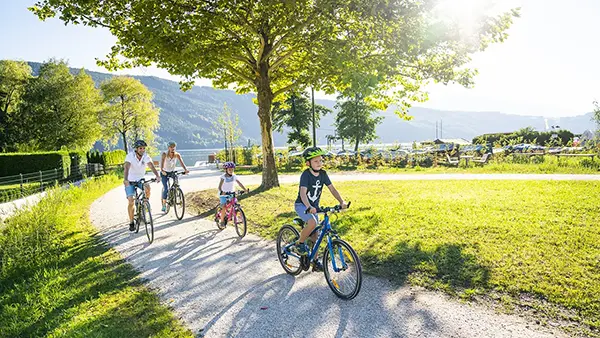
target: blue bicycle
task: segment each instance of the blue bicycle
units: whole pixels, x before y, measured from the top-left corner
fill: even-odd
[[[277,236],[277,248],[278,258],[283,268],[288,274],[296,276],[303,270],[307,271],[310,266],[310,262],[314,259],[323,240],[326,236],[326,246],[323,251],[322,257],[323,261],[323,270],[327,283],[337,297],[348,300],[358,296],[362,282],[362,269],[358,255],[347,242],[343,241],[332,227],[329,214],[336,214],[341,211],[341,206],[332,207],[320,208],[317,212],[324,215],[323,219],[311,234],[320,233],[315,243],[311,246],[309,238],[306,243],[310,249],[308,255],[300,256],[289,250],[300,237],[299,231],[293,226],[288,224],[282,226]],[[305,224],[300,218],[295,218],[293,222],[303,228]]]

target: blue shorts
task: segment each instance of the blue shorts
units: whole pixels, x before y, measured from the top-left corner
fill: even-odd
[[[131,197],[135,197],[136,193],[135,194],[135,189],[136,185],[139,189],[143,189],[143,188],[142,184],[138,183],[137,184],[130,182],[130,185],[126,186],[125,187],[126,196],[127,198]]]
[[[311,219],[315,219],[316,224],[318,224],[318,219],[317,214],[306,214],[305,211],[306,211],[306,207],[301,203],[295,203],[294,207],[297,214],[299,218],[300,218],[306,223]]]
[[[221,195],[219,196],[220,202],[220,206],[225,206],[227,203],[231,198],[231,196],[229,195]]]

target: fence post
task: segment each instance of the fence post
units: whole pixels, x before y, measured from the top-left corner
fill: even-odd
[[[55,182],[57,186],[58,184],[58,177],[57,168],[54,169],[55,173]]]
[[[21,196],[23,199],[24,195],[23,178],[23,176],[20,172],[19,176],[20,174],[20,186]]]
[[[40,192],[43,192],[43,178],[42,171],[39,171],[40,177]]]

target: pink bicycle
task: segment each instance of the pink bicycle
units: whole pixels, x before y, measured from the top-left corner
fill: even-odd
[[[228,222],[234,221],[235,228],[237,233],[240,238],[242,238],[246,235],[247,229],[247,223],[246,218],[241,206],[238,201],[237,197],[242,195],[246,192],[242,191],[236,192],[229,192],[224,194],[229,196],[228,201],[225,206],[221,208],[217,208],[217,211],[215,215],[215,220],[217,227],[221,230],[223,230]],[[222,227],[220,221],[221,217],[221,212],[226,212],[225,223]]]

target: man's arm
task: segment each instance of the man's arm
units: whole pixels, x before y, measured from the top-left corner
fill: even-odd
[[[130,162],[125,162],[124,165],[124,184],[125,186],[129,186],[129,182],[128,177],[129,171],[131,164]]]

